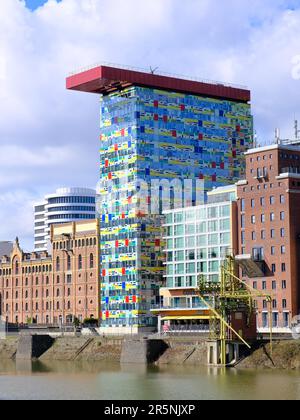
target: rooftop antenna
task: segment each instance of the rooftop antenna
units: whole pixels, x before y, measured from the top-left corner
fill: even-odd
[[[258,144],[258,135],[256,130],[255,129],[254,136],[254,140],[253,144],[254,142],[253,147],[256,148],[257,148]]]
[[[280,130],[281,129],[277,128],[275,130],[275,144],[279,145],[280,143]]]
[[[154,76],[155,72],[160,68],[158,67],[154,68],[154,70],[150,65],[150,70],[151,74],[153,74]]]
[[[298,127],[298,121],[295,117],[295,126],[294,124],[295,132],[295,139],[298,140],[299,138],[300,133],[300,129]]]

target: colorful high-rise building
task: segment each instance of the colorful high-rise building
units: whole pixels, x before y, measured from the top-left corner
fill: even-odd
[[[205,190],[235,182],[245,176],[244,152],[253,145],[253,123],[250,104],[250,93],[247,89],[216,83],[204,82],[104,66],[100,66],[71,76],[67,80],[67,89],[100,94],[100,179],[99,188],[102,202],[101,217],[102,327],[108,332],[122,328],[123,332],[135,332],[140,329],[155,328],[156,317],[150,313],[151,305],[159,302],[159,289],[165,271],[162,238],[162,226],[161,185],[154,189],[155,181],[202,180]],[[186,205],[196,205],[196,188],[194,182],[192,195]],[[174,192],[170,187],[173,207],[177,208]]]

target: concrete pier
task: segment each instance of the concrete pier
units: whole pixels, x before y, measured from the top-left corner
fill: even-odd
[[[24,335],[21,335],[19,339],[16,357],[17,360],[32,360],[37,359],[47,351],[54,343],[54,339],[47,335],[33,335],[28,334]]]
[[[163,340],[145,339],[132,339],[128,340],[124,340],[122,348],[121,361],[122,364],[151,364],[157,361],[163,353],[167,350],[168,346]]]

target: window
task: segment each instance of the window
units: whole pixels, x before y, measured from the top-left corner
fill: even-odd
[[[224,245],[229,244],[231,239],[230,238],[230,233],[221,233],[220,236],[220,241],[221,245]]]
[[[251,218],[251,223],[254,224],[256,223],[256,219],[254,215],[252,215]]]
[[[190,251],[186,251],[186,259],[192,261],[194,261],[196,256],[195,253],[195,251],[193,250],[188,250]],[[183,254],[184,256],[184,253]],[[182,259],[183,261],[183,258]]]
[[[245,231],[242,231],[241,234],[241,244],[244,245],[245,243]]]
[[[278,324],[279,316],[277,312],[275,313],[273,313],[273,325],[276,329],[278,326]],[[276,302],[276,306],[277,308],[277,304]]]
[[[276,230],[272,229],[271,228],[270,235],[272,239],[275,238],[275,231]]]
[[[242,199],[241,202],[241,211],[244,212],[245,210],[245,199]]]
[[[274,256],[276,252],[276,249],[273,245],[271,248],[271,255],[273,255]]]
[[[177,225],[179,226],[175,226],[174,231],[174,236],[180,236],[184,235],[184,225]]]
[[[181,211],[180,213],[176,213],[175,216],[175,223],[182,223],[183,221],[183,214]]]
[[[67,257],[67,271],[70,271],[71,269],[71,257],[69,254]]]
[[[252,233],[252,240],[255,241],[256,239],[256,233],[254,230]]]
[[[94,255],[92,254],[90,254],[90,262],[89,266],[90,264],[90,269],[93,269],[94,267]]]
[[[194,248],[195,246],[195,237],[187,237],[186,240],[186,247],[189,248]]]
[[[19,263],[20,262],[16,261],[15,266],[15,275],[18,275],[19,273]]]
[[[283,227],[280,231],[281,237],[284,238],[285,236],[285,230]]]
[[[283,204],[285,203],[285,197],[286,196],[282,195],[280,197],[280,203]]]
[[[262,230],[261,233],[261,239],[264,239],[262,240],[266,239],[266,234],[265,230]]]
[[[280,215],[280,220],[283,221],[285,220],[285,212],[281,212]]]
[[[289,320],[289,313],[284,313],[283,316],[283,326],[286,328],[288,328],[290,323]]]
[[[284,263],[282,263],[281,267],[281,271],[284,272],[286,272],[286,264]]]
[[[255,208],[255,201],[253,198],[251,201],[251,208]]]
[[[245,215],[242,215],[241,218],[241,228],[245,228],[246,220]]]
[[[56,259],[56,271],[60,271],[60,259],[58,256]]]
[[[276,281],[272,281],[272,290],[276,290],[277,286],[277,285]]]
[[[282,308],[285,309],[287,308],[287,301],[288,300],[284,299],[282,301]]]
[[[270,221],[275,221],[275,213],[270,213]]]
[[[254,281],[253,284],[253,289],[257,289],[257,281]]]
[[[264,223],[265,223],[265,214],[262,214],[261,217],[261,222]]]
[[[82,270],[82,255],[79,255],[78,258],[78,270]]]
[[[265,206],[265,199],[266,198],[262,197],[261,196],[260,201],[261,206]]]
[[[277,300],[273,299],[272,304],[273,309],[276,309],[277,307]]]
[[[262,289],[265,290],[267,289],[267,283],[268,282],[264,281],[262,283]]]
[[[271,269],[272,273],[276,273],[276,264],[272,264]]]
[[[272,196],[270,198],[270,205],[274,205],[275,203],[275,198],[276,197]]]
[[[281,253],[282,255],[286,254],[286,247],[285,246],[281,246]]]
[[[178,238],[176,239],[175,240],[175,247],[176,249],[180,248],[184,248],[184,238]]]
[[[264,248],[254,248],[252,252],[253,256],[253,259],[256,261],[263,261],[264,259]]]
[[[286,290],[287,286],[287,284],[286,280],[283,280],[282,283],[282,289],[285,290]]]

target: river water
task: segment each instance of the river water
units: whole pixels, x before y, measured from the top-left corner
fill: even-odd
[[[128,400],[183,400],[187,399],[200,400],[231,399],[229,400],[252,399],[289,400],[300,399],[300,373],[289,371],[271,371],[225,370],[207,368],[183,367],[164,367],[122,366],[110,364],[66,362],[36,363],[0,361],[0,400],[13,400],[18,399],[25,400],[55,400],[64,399],[71,400],[84,399],[113,400],[117,399]]]

